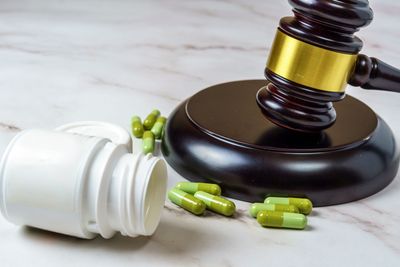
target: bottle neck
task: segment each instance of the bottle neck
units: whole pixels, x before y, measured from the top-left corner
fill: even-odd
[[[90,217],[95,218],[96,223],[94,228],[89,222],[87,229],[91,232],[97,233],[106,238],[113,236],[115,232],[119,232],[123,235],[134,237],[140,235],[152,235],[159,223],[162,209],[165,201],[167,175],[165,162],[161,159],[149,155],[127,153],[122,151],[116,147],[113,150],[106,147],[99,157],[107,158],[105,167],[93,177],[89,178],[89,181],[97,181],[88,186],[89,192],[88,205]],[[94,162],[93,167],[97,164]]]

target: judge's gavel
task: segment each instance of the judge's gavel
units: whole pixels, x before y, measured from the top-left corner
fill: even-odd
[[[360,54],[363,43],[354,33],[371,22],[373,18],[373,13],[367,0],[288,0],[293,9],[294,17],[286,17],[282,18],[271,50],[265,71],[265,75],[270,83],[258,91],[256,99],[259,106],[266,117],[277,125],[294,130],[306,132],[312,132],[321,131],[329,127],[335,122],[336,114],[332,102],[339,101],[344,98],[347,83],[367,89],[374,89],[400,92],[400,71],[375,58]]]

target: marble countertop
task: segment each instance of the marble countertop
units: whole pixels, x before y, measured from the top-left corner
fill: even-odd
[[[112,122],[128,128],[131,114],[145,115],[155,106],[167,115],[182,101],[201,89],[217,83],[233,80],[262,78],[266,57],[280,17],[292,14],[287,1],[276,0],[166,1],[103,0],[67,1],[23,1],[1,0],[0,8],[0,154],[15,134],[23,129],[36,128],[53,128],[64,123],[81,120],[99,120]],[[390,186],[373,196],[353,203],[316,209],[309,218],[309,227],[303,231],[264,229],[246,214],[250,203],[235,201],[239,212],[234,219],[210,214],[203,217],[193,216],[166,201],[159,227],[153,237],[128,238],[118,235],[110,240],[101,239],[83,240],[10,224],[0,217],[0,266],[214,266],[400,266],[400,180],[398,176]],[[366,42],[363,53],[377,57],[393,65],[400,66],[399,25],[400,2],[392,0],[370,1],[375,13],[375,22],[357,34]],[[367,103],[390,125],[397,139],[400,140],[400,94],[348,88],[348,93]],[[184,179],[169,168],[169,187]]]

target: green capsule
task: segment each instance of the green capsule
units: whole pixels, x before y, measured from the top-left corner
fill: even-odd
[[[298,213],[292,213],[276,211],[269,211],[266,210],[258,212],[257,216],[257,220],[260,225],[268,227],[288,228],[295,229],[304,229],[307,224],[307,218],[305,215]]]
[[[160,115],[160,111],[156,109],[155,109],[147,116],[143,123],[144,129],[147,130],[151,130],[151,129],[154,125],[156,121],[156,120]]]
[[[166,129],[165,125],[162,130],[160,139],[163,139],[165,134],[165,127]]]
[[[236,207],[234,203],[224,198],[210,194],[206,192],[200,191],[199,191],[194,194],[194,198],[195,197],[203,201],[206,205],[208,209],[220,214],[222,214],[226,216],[232,216],[235,212]]]
[[[154,135],[156,139],[160,139],[162,134],[163,129],[167,120],[166,117],[160,116],[162,117],[158,117],[155,123],[151,129],[151,131]]]
[[[132,134],[137,138],[141,138],[143,135],[144,130],[140,117],[136,116],[133,116],[131,119],[131,126]]]
[[[213,195],[217,195],[217,196],[221,195],[221,190],[220,186],[216,184],[206,183],[201,183],[183,182],[179,182],[176,186],[176,188],[191,194],[195,194],[197,191],[201,191],[206,192]]]
[[[202,201],[187,193],[181,190],[174,188],[168,192],[168,197],[173,203],[194,214],[199,215],[203,214],[204,210],[206,209],[206,205]]]
[[[143,152],[144,154],[153,153],[155,146],[155,141],[153,133],[150,131],[145,131],[143,134],[143,138],[142,142],[143,148]]]
[[[313,207],[312,203],[309,199],[305,198],[299,198],[287,197],[289,198],[283,197],[267,197],[264,202],[264,203],[269,204],[279,204],[292,205],[296,206],[299,210],[300,213],[307,215],[311,213]]]
[[[255,218],[257,217],[258,212],[262,211],[263,210],[273,211],[277,211],[293,213],[299,213],[299,211],[297,207],[293,205],[277,204],[256,203],[253,203],[250,208],[249,211],[251,216]]]

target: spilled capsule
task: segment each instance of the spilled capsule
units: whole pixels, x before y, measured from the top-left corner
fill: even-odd
[[[160,115],[160,111],[156,109],[155,109],[147,116],[143,123],[144,129],[147,130],[151,130],[151,129],[154,125],[156,121],[156,120]]]
[[[219,185],[210,183],[203,183],[185,182],[179,182],[175,187],[190,194],[194,194],[198,191],[202,191],[213,195],[219,196],[221,193],[221,189]]]
[[[162,117],[158,117],[155,123],[151,129],[151,131],[154,135],[156,139],[160,139],[162,134],[163,129],[167,120],[166,117],[160,116]]]
[[[144,130],[140,117],[136,116],[133,116],[131,119],[131,126],[132,134],[137,138],[141,138],[143,136]]]
[[[292,213],[276,211],[269,211],[266,210],[258,212],[257,216],[257,220],[260,225],[267,227],[287,228],[296,229],[304,229],[307,224],[307,218],[305,215],[298,213]]]
[[[199,215],[203,214],[206,208],[206,205],[202,201],[187,193],[181,190],[174,188],[168,192],[168,197],[170,201],[188,211],[194,214]]]
[[[207,208],[208,209],[220,214],[227,216],[232,216],[235,212],[236,207],[234,203],[224,198],[210,194],[206,192],[200,191],[199,191],[194,194],[194,197],[201,200],[206,204]]]
[[[155,141],[153,133],[150,131],[146,131],[143,133],[142,148],[144,154],[153,153],[155,145]]]
[[[293,213],[299,213],[299,211],[297,207],[293,205],[277,204],[256,203],[255,203],[253,203],[250,208],[249,211],[250,215],[255,218],[257,217],[258,212],[265,210],[270,211],[277,211]]]
[[[300,213],[307,215],[311,213],[313,207],[312,203],[309,199],[305,198],[284,197],[267,197],[264,202],[264,203],[269,204],[278,204],[293,205],[297,207],[298,208]]]

